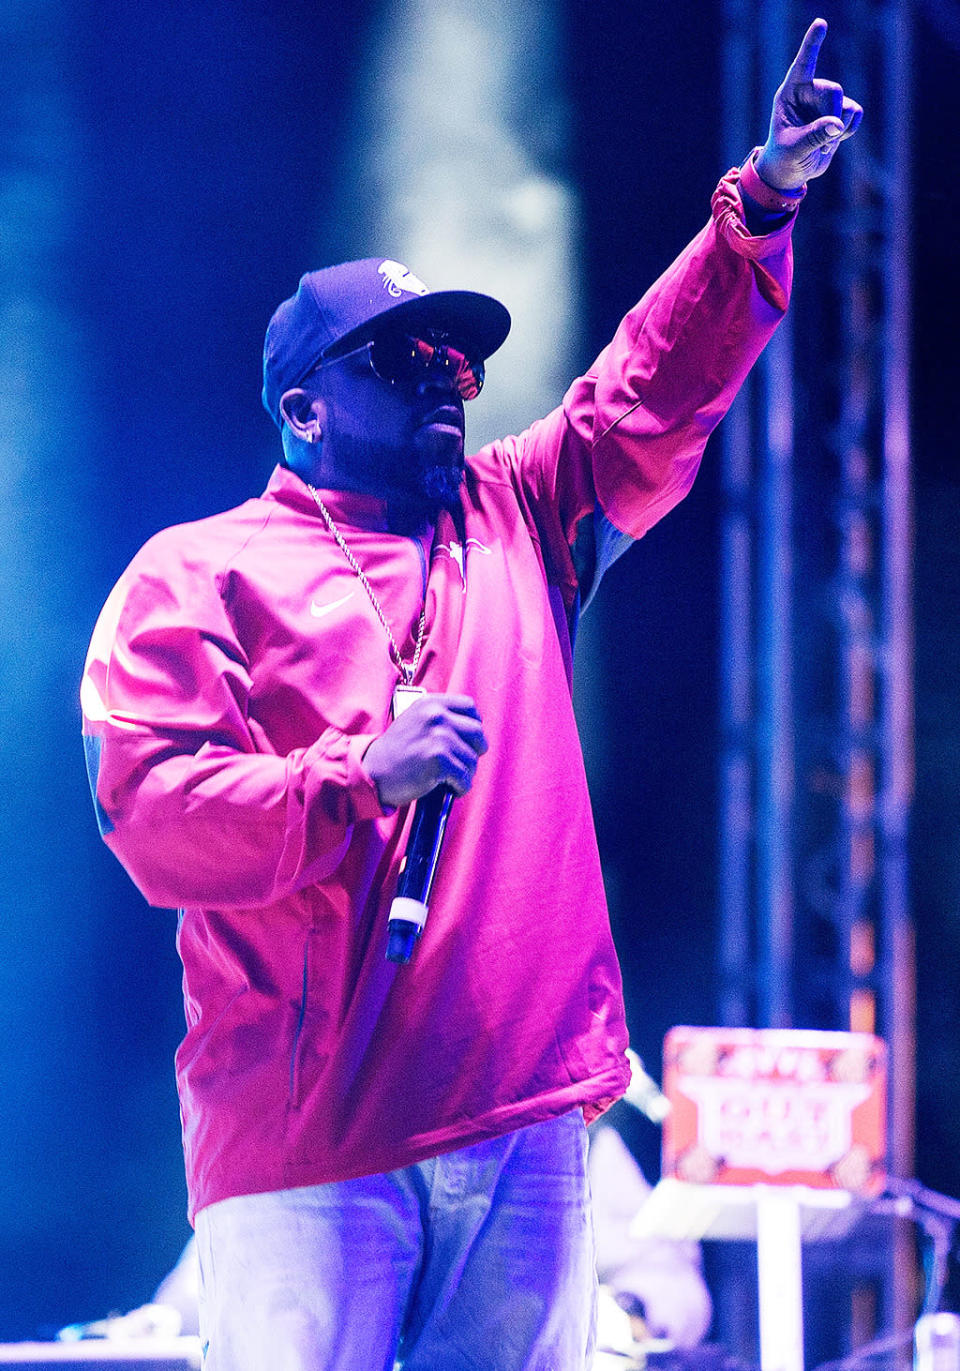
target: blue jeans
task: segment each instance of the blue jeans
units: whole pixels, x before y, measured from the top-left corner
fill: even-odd
[[[399,1170],[349,1181],[228,1199],[205,1208],[196,1218],[201,1277],[200,1325],[205,1371],[389,1371],[396,1363],[405,1371],[580,1371],[592,1361],[596,1279],[586,1162],[586,1131],[578,1111]]]

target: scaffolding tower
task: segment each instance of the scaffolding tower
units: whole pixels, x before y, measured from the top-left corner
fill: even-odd
[[[913,782],[909,378],[909,194],[910,8],[907,0],[846,0],[831,22],[820,66],[867,106],[866,117],[823,181],[814,183],[796,229],[798,267],[794,305],[726,421],[722,542],[722,701],[719,1016],[723,1024],[851,1029],[878,1033],[889,1044],[889,1169],[904,1178],[912,1174],[914,1134],[914,955],[908,888],[907,832]],[[729,165],[742,160],[766,125],[771,99],[814,12],[785,0],[724,0],[725,156]],[[908,1277],[889,1274],[876,1317],[888,1327],[907,1327],[913,1315]]]

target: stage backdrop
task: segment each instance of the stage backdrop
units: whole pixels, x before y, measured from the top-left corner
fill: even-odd
[[[0,748],[2,752],[0,851],[0,1340],[29,1336],[146,1300],[187,1237],[172,1059],[182,1026],[173,914],[149,909],[98,839],[82,766],[76,693],[86,641],[103,598],[135,549],[159,527],[236,503],[265,484],[278,440],[259,403],[259,358],[265,321],[304,269],[355,251],[346,205],[365,178],[349,152],[378,85],[361,81],[363,55],[377,49],[389,11],[371,3],[233,3],[16,0],[0,16],[5,64],[0,89],[0,574]],[[617,566],[584,624],[577,692],[614,924],[624,963],[633,1043],[654,1068],[669,1025],[712,1021],[716,867],[717,487],[715,450],[690,500]],[[956,992],[960,935],[960,551],[960,491],[956,431],[955,129],[959,126],[955,50],[923,19],[918,36],[916,342],[918,782],[914,882],[920,961],[919,1173],[927,1184],[960,1193],[960,1011]],[[718,7],[596,1],[557,7],[553,62],[568,105],[557,154],[578,209],[575,290],[583,324],[563,345],[575,367],[587,364],[626,308],[704,220],[719,165]],[[435,105],[458,101],[442,69],[418,72]],[[537,95],[523,81],[527,50],[500,53],[517,74],[517,110]],[[656,1161],[651,1129],[636,1138],[648,1167]],[[516,130],[509,95],[500,120]]]

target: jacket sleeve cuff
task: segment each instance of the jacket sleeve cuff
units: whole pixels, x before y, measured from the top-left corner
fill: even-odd
[[[753,235],[745,221],[743,201],[740,188],[741,169],[735,166],[721,180],[711,200],[711,207],[716,233],[735,254],[750,261],[757,286],[764,299],[780,312],[785,311],[788,302],[790,273],[790,238],[797,215],[790,213],[782,225],[763,235]]]
[[[805,196],[807,191],[806,185],[794,191],[782,191],[769,186],[759,174],[756,168],[756,161],[761,149],[757,146],[750,154],[741,168],[739,181],[741,192],[757,205],[761,210],[778,214],[794,212]]]
[[[363,766],[363,756],[377,734],[351,736],[348,740],[346,753],[347,785],[353,822],[380,818],[393,813],[393,808],[382,806],[374,781]]]
[[[712,216],[718,233],[737,254],[755,261],[779,253],[791,236],[796,214],[790,214],[780,228],[763,235],[752,235],[745,221],[743,202],[740,186],[741,168],[733,167],[720,181],[711,199]]]

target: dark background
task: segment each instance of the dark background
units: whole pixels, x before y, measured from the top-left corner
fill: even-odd
[[[349,130],[358,44],[378,15],[373,3],[122,3],[105,0],[95,7],[13,5],[1,25],[10,94],[0,100],[0,182],[12,235],[1,268],[10,414],[0,438],[9,459],[3,533],[0,689],[4,882],[0,922],[0,1339],[22,1338],[146,1300],[187,1236],[172,1058],[182,1027],[173,915],[149,910],[97,837],[83,772],[76,691],[86,640],[108,590],[134,551],[156,528],[223,508],[262,488],[276,455],[276,435],[259,405],[259,355],[266,318],[317,255],[318,222],[335,258],[338,226],[322,219],[338,191],[339,150]],[[655,1066],[667,1027],[716,1019],[713,945],[717,873],[718,449],[713,445],[693,495],[612,571],[594,610],[591,718],[585,742],[605,871],[626,982],[634,1046]],[[960,553],[960,482],[955,440],[958,57],[943,28],[921,11],[916,26],[914,122],[917,790],[912,873],[919,954],[918,1174],[929,1186],[960,1195],[960,957]],[[584,364],[607,338],[623,311],[704,221],[720,159],[720,6],[570,0],[562,42],[573,115],[569,165],[582,197],[586,323],[577,361]],[[66,325],[39,357],[23,345],[37,319],[22,312],[22,296]],[[657,1139],[651,1128],[634,1137],[649,1168],[656,1164]],[[31,178],[47,189],[30,210],[16,208]],[[61,185],[70,212],[49,197]],[[817,214],[815,186],[803,214]]]

